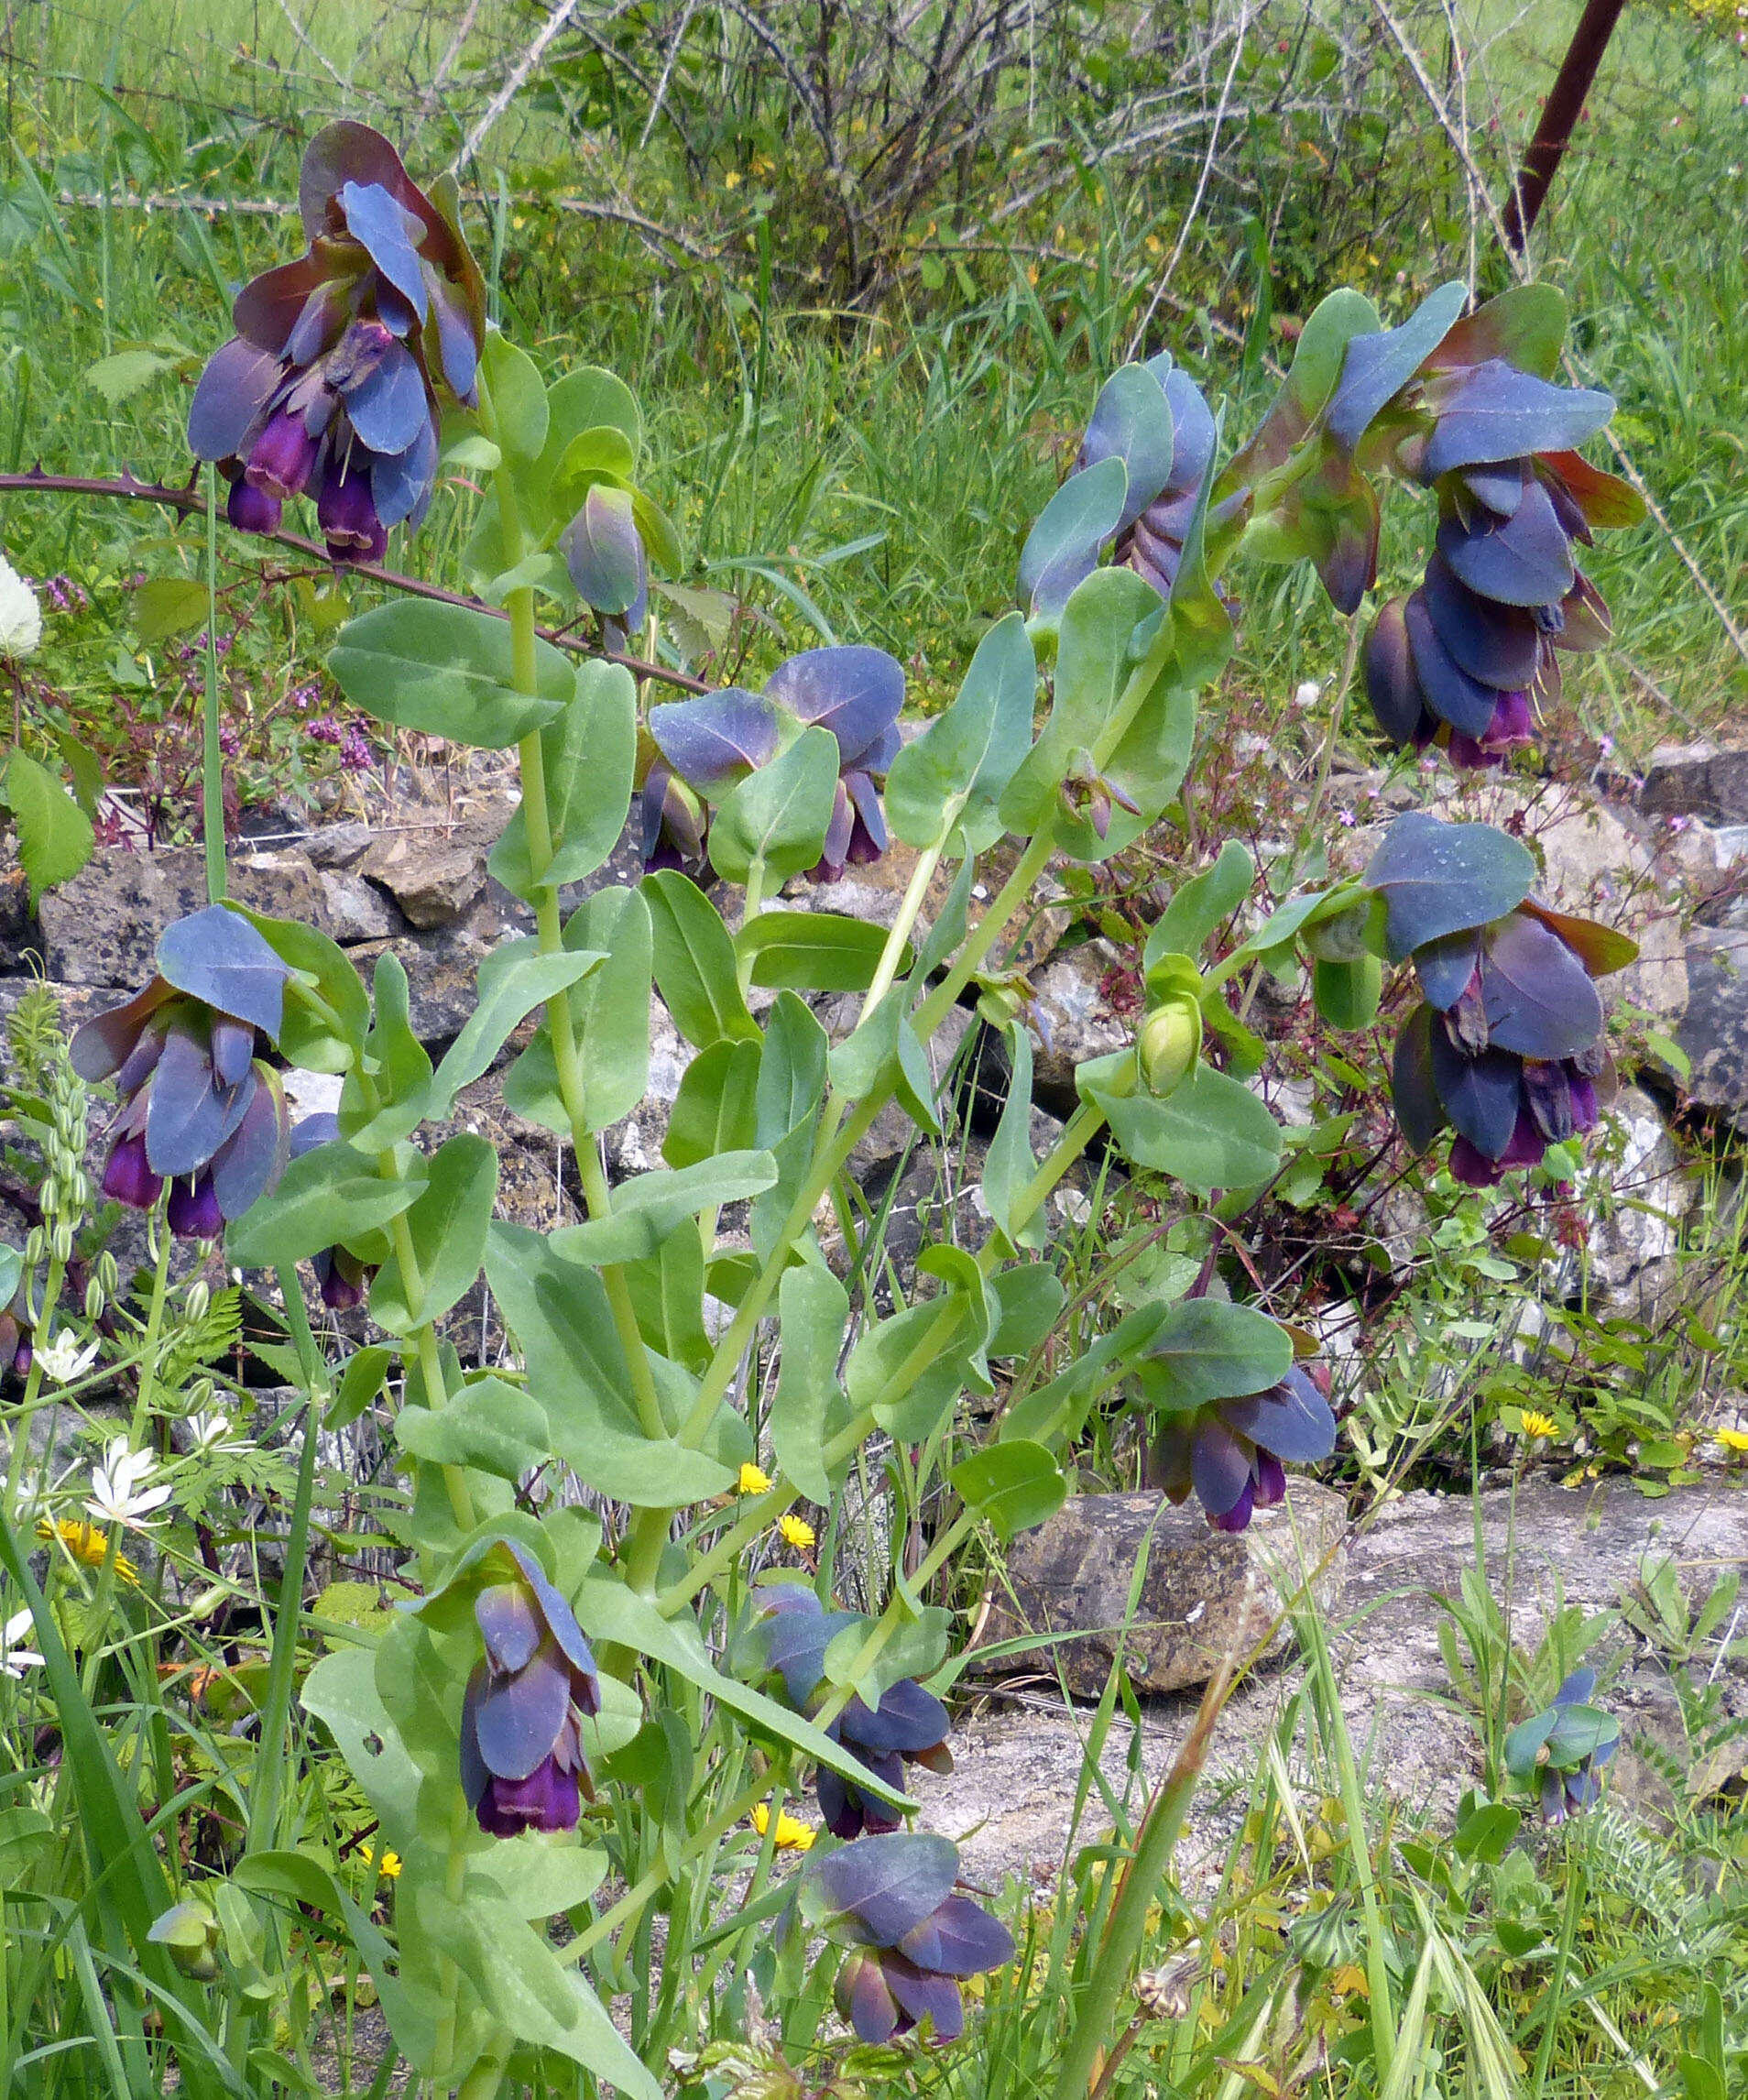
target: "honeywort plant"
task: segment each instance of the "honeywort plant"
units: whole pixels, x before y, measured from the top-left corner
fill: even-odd
[[[1017,609],[983,635],[952,705],[904,742],[902,668],[878,649],[811,649],[749,690],[647,705],[624,662],[570,660],[540,633],[541,607],[614,651],[647,634],[650,574],[684,573],[684,549],[640,479],[644,432],[628,388],[594,367],[552,375],[486,323],[451,193],[424,196],[377,134],[339,124],[311,142],[300,191],[308,252],[249,286],[195,396],[190,438],[231,484],[230,522],[263,530],[308,496],[336,560],[377,553],[393,523],[418,524],[444,458],[486,487],[464,558],[477,603],[384,603],[344,627],[330,662],[349,700],[382,724],[517,755],[522,799],[490,862],[535,924],[480,965],[475,1009],[436,1066],[413,1033],[402,966],[385,954],[369,983],[313,928],[224,904],[169,929],[152,985],[75,1042],[79,1071],[117,1077],[112,1192],[282,1283],[308,1405],[341,1420],[399,1385],[392,1433],[417,1592],[375,1641],[332,1647],[300,1685],[399,1865],[390,1929],[312,1856],[277,1777],[257,1779],[244,1856],[145,1876],[127,1930],[165,1894],[152,1945],[181,1959],[151,2051],[174,2051],[192,2088],[248,2056],[254,2013],[235,1950],[291,1928],[325,1933],[370,1971],[401,2057],[438,2092],[659,2090],[667,2051],[744,2018],[755,1985],[794,2055],[814,2047],[830,1988],[864,2039],[959,2030],[962,1981],[1007,1959],[1009,1931],[957,1885],[955,1848],[911,1831],[908,1765],[942,1759],[951,1616],[928,1591],[978,1526],[1008,1538],[1062,1503],[1065,1455],[1107,1396],[1127,1393],[1146,1418],[1158,1484],[1232,1530],[1284,1493],[1284,1465],[1328,1456],[1336,1427],[1305,1341],[1263,1307],[1211,1295],[1212,1257],[1185,1289],[1140,1306],[1047,1382],[1011,1375],[993,1432],[966,1456],[959,1403],[1036,1356],[1066,1296],[1048,1252],[1047,1202],[1088,1147],[1174,1182],[1183,1208],[1239,1220],[1280,1165],[1280,1132],[1247,1079],[1262,1051],[1227,994],[1240,972],[1309,958],[1318,1007],[1340,1027],[1371,1022],[1388,966],[1412,962],[1426,999],[1405,1026],[1393,1084],[1404,1133],[1423,1147],[1454,1126],[1453,1167],[1474,1181],[1560,1159],[1596,1114],[1604,1018],[1590,978],[1626,959],[1626,944],[1537,903],[1529,850],[1487,826],[1401,818],[1362,879],[1294,898],[1214,959],[1256,871],[1237,841],[1181,888],[1151,935],[1136,1045],[1080,1066],[1078,1110],[1042,1162],[1029,1137],[1032,1052],[1007,952],[1052,862],[1105,862],[1161,820],[1193,760],[1198,697],[1233,652],[1232,560],[1311,561],[1349,619],[1375,581],[1382,493],[1392,481],[1437,493],[1437,562],[1393,657],[1388,607],[1367,661],[1422,696],[1407,734],[1494,751],[1526,734],[1560,635],[1601,621],[1568,542],[1631,512],[1631,496],[1571,452],[1609,405],[1551,383],[1563,304],[1546,287],[1513,290],[1469,314],[1449,285],[1395,329],[1351,291],[1318,307],[1261,429],[1224,463],[1217,418],[1165,354],[1110,376],[1074,470],[1025,541]],[[939,1131],[926,1045],[962,1001],[1003,1036],[1012,1080],[983,1173],[984,1244],[931,1243],[891,1311],[841,1279],[864,1274],[844,1179],[853,1149],[889,1104]],[[1087,2092],[1196,1776],[1192,1757],[1156,1796],[1075,1975],[1058,2090]],[[497,1220],[497,1156],[477,1134],[420,1142],[527,1023],[505,1099],[571,1147],[585,1216],[543,1232]],[[847,1474],[866,1455],[931,1504],[915,1554],[895,1543],[878,1611],[838,1609],[830,1551]],[[600,1140],[648,1088],[652,987],[691,1050],[658,1166],[608,1186]],[[898,840],[912,868],[890,927],[781,902],[782,885],[877,859]],[[324,1363],[298,1295],[307,1262],[330,1305],[361,1296],[388,1342]],[[508,1363],[466,1365],[442,1324],[484,1274],[515,1345]],[[295,1558],[263,1716],[264,1775],[276,1775],[297,1662]],[[338,1118],[288,1132],[279,1068],[340,1077]],[[772,1870],[810,1769],[828,1825],[787,1887]],[[63,1691],[67,1655],[12,1531],[5,1556]],[[650,869],[635,886],[597,884],[635,807]],[[850,995],[855,1018],[832,1040],[819,995]],[[978,873],[1006,839],[1011,865],[990,899]],[[788,1567],[753,1587],[775,1529]]]

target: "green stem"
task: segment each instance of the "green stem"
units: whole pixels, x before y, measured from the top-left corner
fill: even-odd
[[[876,1624],[872,1626],[839,1683],[812,1717],[818,1727],[828,1728],[856,1694],[858,1685],[893,1637],[905,1613],[902,1601],[895,1590]],[[912,1580],[911,1588],[920,1592],[979,1522],[979,1512],[967,1507],[939,1538]]]
[[[155,1392],[172,1241],[165,1219],[169,1188],[149,1218],[156,1236],[154,1277],[135,1406],[131,1417],[127,1441],[129,1452],[138,1450]],[[114,1591],[123,1526],[112,1520],[106,1526],[104,1556],[98,1578],[92,1623],[96,1631],[84,1662],[83,1690],[88,1700],[93,1696],[104,1652],[104,1636]]]
[[[1010,1221],[1016,1233],[1021,1231],[1104,1126],[1104,1112],[1090,1103],[1082,1103],[1065,1129],[1062,1135],[1012,1203]],[[979,1252],[978,1263],[987,1276],[999,1260],[993,1234]]]
[[[218,614],[217,588],[216,468],[209,464],[206,470],[206,572],[208,607],[202,729],[202,826],[206,880],[209,904],[222,902],[226,893],[226,874],[223,756],[220,745],[220,707],[216,636]]]
[[[1560,1938],[1545,1995],[1540,2035],[1527,2100],[1541,2100],[1550,2063],[1564,1993],[1567,1974],[1571,1963],[1588,1877],[1581,1865],[1573,1860],[1572,1828],[1568,1825],[1565,1858],[1568,1879]]]
[[[1300,829],[1301,843],[1312,840],[1332,769],[1333,759],[1342,720],[1346,697],[1354,674],[1365,626],[1358,611],[1349,618],[1348,640],[1335,693],[1331,699],[1328,723],[1319,760],[1319,767]]]
[[[44,1375],[39,1349],[34,1352],[23,1398],[12,1415],[12,1443],[9,1457],[4,1507],[5,1520],[9,1526],[16,1526],[24,1464],[28,1446],[31,1421],[39,1400]],[[42,1302],[40,1326],[46,1338],[58,1306],[64,1275],[64,1264],[50,1252]]]
[[[294,1267],[285,1263],[279,1268],[279,1280],[297,1350],[306,1396],[297,1484],[279,1595],[255,1780],[251,1789],[246,1854],[272,1848],[276,1843],[282,1788],[282,1761],[287,1752],[304,1577],[307,1567],[321,1399],[325,1387],[324,1364],[311,1331],[302,1293]]]
[[[1229,1667],[1223,1664],[1205,1691],[1188,1737],[1170,1770],[1163,1777],[1142,1824],[1098,1953],[1090,1963],[1086,1984],[1074,2017],[1054,2088],[1054,2100],[1087,2100],[1106,2042],[1116,2028],[1119,2005],[1133,1974],[1145,1930],[1148,1913],[1165,1877],[1184,1818],[1210,1746],[1213,1730],[1232,1682]]]
[[[742,931],[749,927],[763,909],[766,870],[762,856],[755,855],[749,864],[743,891]],[[736,971],[737,987],[744,1001],[750,988],[755,952],[750,944],[737,943]]]
[[[432,1323],[421,1318],[410,1333],[421,1371],[426,1405],[435,1411],[446,1405],[447,1393],[439,1344]],[[390,1220],[390,1235],[405,1287],[409,1308],[416,1314],[423,1310],[426,1285],[404,1211]],[[476,1515],[464,1468],[446,1463],[442,1470],[452,1514],[461,1531],[472,1531]],[[399,1179],[399,1165],[392,1150],[378,1154],[378,1172],[384,1179]]]
[[[919,916],[930,885],[945,852],[946,840],[963,808],[965,796],[953,797],[940,837],[922,854],[910,880],[858,1013],[858,1023],[876,1009],[895,980],[906,944]]]

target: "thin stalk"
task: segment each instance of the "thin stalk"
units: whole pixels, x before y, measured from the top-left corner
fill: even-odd
[[[1206,1689],[1185,1746],[1158,1787],[1145,1814],[1070,2029],[1054,2088],[1054,2100],[1087,2100],[1096,2082],[1106,2040],[1116,2029],[1119,2004],[1132,1977],[1146,1926],[1147,1914],[1164,1879],[1187,1808],[1209,1750],[1213,1731],[1232,1683],[1230,1662],[1224,1662]]]
[[[856,1694],[858,1685],[878,1659],[897,1631],[903,1613],[902,1602],[896,1591],[889,1600],[879,1620],[869,1631],[839,1683],[812,1717],[821,1729],[828,1728]],[[913,1578],[911,1586],[920,1592],[979,1522],[979,1512],[967,1507],[939,1538]]]
[[[1021,1231],[1066,1174],[1074,1166],[1105,1124],[1104,1112],[1090,1103],[1082,1103],[1065,1127],[1062,1135],[1015,1199],[1010,1220],[1015,1231]],[[995,1265],[993,1235],[979,1253],[978,1262],[987,1275]]]
[[[1565,1852],[1568,1880],[1559,1941],[1545,1994],[1541,2029],[1529,2092],[1529,2100],[1538,2100],[1545,2091],[1565,1988],[1566,1976],[1571,1962],[1589,1876],[1581,1863],[1574,1861],[1573,1828],[1568,1824]]]
[[[11,1414],[12,1436],[4,1505],[5,1520],[9,1526],[16,1525],[25,1460],[28,1446],[30,1420],[39,1401],[44,1373],[39,1349],[34,1352],[22,1401]],[[43,1294],[41,1325],[46,1336],[59,1300],[64,1276],[64,1265],[51,1251]]]
[[[964,796],[958,796],[951,803],[941,837],[922,854],[908,883],[858,1013],[858,1021],[873,1012],[895,981],[904,947],[913,929],[929,888],[945,852],[946,837],[963,807]]]
[[[766,868],[762,856],[755,855],[749,864],[743,891],[742,928],[748,927],[763,910]],[[738,989],[744,1000],[750,987],[752,970],[756,957],[752,946],[737,944],[736,974]]]
[[[319,1405],[325,1384],[323,1362],[311,1329],[303,1296],[295,1270],[288,1264],[279,1268],[279,1280],[295,1343],[306,1395],[298,1477],[278,1600],[255,1782],[251,1788],[246,1854],[276,1845],[282,1786],[282,1756],[287,1748],[304,1576],[306,1571],[318,1443]]]
[[[1318,770],[1300,829],[1301,842],[1312,840],[1330,775],[1347,695],[1354,675],[1364,630],[1361,616],[1357,612],[1349,618],[1347,645],[1336,689],[1331,700],[1328,723],[1320,755]]]
[[[207,617],[202,727],[202,825],[205,871],[209,905],[223,902],[226,891],[226,876],[223,757],[220,746],[220,712],[216,633],[218,615],[217,585],[216,467],[209,463],[205,474]]]

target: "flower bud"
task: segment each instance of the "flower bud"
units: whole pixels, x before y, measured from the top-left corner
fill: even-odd
[[[119,1267],[116,1256],[106,1248],[97,1258],[93,1265],[93,1278],[100,1285],[106,1298],[112,1298],[116,1295],[119,1285]]]
[[[74,1235],[71,1224],[64,1220],[54,1226],[51,1242],[54,1256],[63,1265],[71,1260],[74,1249]]]
[[[154,1942],[165,1946],[174,1965],[184,1974],[200,1981],[213,1981],[220,1974],[215,1956],[219,1936],[218,1921],[212,1909],[200,1898],[189,1898],[155,1919],[147,1937]]]
[[[105,1296],[100,1282],[93,1274],[88,1281],[84,1296],[84,1307],[87,1319],[94,1326],[102,1317],[105,1304]]]
[[[185,1318],[191,1324],[200,1322],[207,1312],[210,1301],[210,1287],[204,1279],[197,1277],[187,1287],[184,1302]]]
[[[1142,1078],[1149,1091],[1157,1097],[1169,1094],[1190,1075],[1198,1061],[1203,1030],[1200,1004],[1186,997],[1171,999],[1150,1013],[1144,1022],[1138,1041],[1138,1059]]]
[[[43,1228],[38,1225],[31,1228],[26,1238],[24,1252],[24,1261],[27,1270],[40,1266],[47,1251],[47,1238]]]

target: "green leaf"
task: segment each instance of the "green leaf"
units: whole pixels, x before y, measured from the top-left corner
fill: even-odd
[[[844,1285],[827,1270],[810,1261],[788,1268],[778,1288],[781,1350],[776,1391],[770,1405],[770,1427],[778,1464],[808,1500],[825,1507],[832,1502],[833,1482],[821,1458],[825,1445],[841,1424],[842,1397],[837,1380],[838,1360],[849,1322],[849,1298]]]
[[[571,664],[560,651],[541,640],[535,644],[536,695],[516,690],[509,624],[483,612],[426,601],[401,599],[375,608],[347,623],[328,660],[330,670],[348,699],[378,720],[484,749],[504,749],[556,716],[574,696],[576,680]]]
[[[1013,1022],[1005,1030],[1009,1051],[1010,1077],[1006,1099],[985,1160],[982,1195],[989,1216],[1009,1246],[1040,1247],[1045,1243],[1047,1230],[1042,1204],[1019,1229],[1013,1225],[1013,1204],[1036,1174],[1037,1165],[1030,1136],[1032,1099],[1032,1053],[1029,1033],[1022,1023]]]
[[[174,635],[205,625],[211,603],[206,584],[187,578],[165,577],[153,579],[141,585],[132,596],[132,618],[135,630],[142,643],[148,648]]]
[[[757,1132],[756,1094],[762,1055],[761,1043],[725,1039],[698,1053],[683,1075],[662,1143],[663,1156],[672,1167],[688,1167],[717,1154],[753,1148]]]
[[[679,1170],[653,1170],[622,1182],[614,1191],[611,1215],[555,1230],[549,1236],[552,1251],[563,1261],[598,1265],[635,1260],[650,1254],[675,1227],[705,1209],[755,1198],[776,1184],[779,1169],[770,1152],[758,1150],[721,1154]]]
[[[532,1395],[521,1388],[490,1377],[464,1384],[441,1410],[404,1405],[396,1418],[396,1442],[416,1459],[434,1464],[477,1468],[513,1482],[545,1460],[550,1451],[550,1429],[545,1411]]]
[[[689,877],[664,869],[646,877],[639,887],[651,911],[655,981],[681,1034],[701,1050],[724,1038],[755,1041],[760,1036],[737,984],[734,947],[719,914]]]
[[[567,994],[580,1078],[583,1127],[592,1132],[606,1129],[630,1112],[645,1097],[649,1079],[651,935],[649,908],[639,891],[612,887],[594,893],[573,915],[563,932],[565,949],[574,952],[594,951],[606,958]],[[513,1110],[561,1136],[572,1136],[570,1118],[562,1095],[549,1023],[544,1023],[505,1076],[505,1100]]]
[[[1041,1445],[1023,1438],[992,1444],[948,1470],[947,1482],[969,1507],[976,1508],[1005,1544],[1021,1531],[1043,1523],[1065,1500],[1068,1485],[1054,1456]]]
[[[704,1371],[714,1351],[704,1324],[705,1263],[702,1232],[683,1223],[668,1235],[653,1253],[624,1264],[624,1274],[641,1335],[651,1349],[697,1374]]]
[[[539,888],[555,888],[582,880],[606,863],[623,834],[630,804],[637,736],[635,682],[625,667],[590,660],[577,666],[574,695],[559,717],[541,730],[543,770],[553,853],[537,885],[529,856],[526,807],[519,805],[491,852],[487,865],[492,875],[517,896],[534,902]]]
[[[573,498],[569,509],[562,508],[569,493],[560,465],[574,442],[585,432],[610,426],[623,432],[634,463],[641,447],[641,419],[633,394],[615,375],[597,366],[582,366],[563,377],[548,389],[548,433],[537,466],[529,479],[540,492],[544,521],[549,528],[567,523],[576,505]]]
[[[56,732],[57,746],[72,779],[73,797],[86,815],[93,817],[104,789],[104,780],[101,761],[94,751],[70,731],[62,729]]]
[[[340,1117],[341,1130],[361,1153],[386,1152],[407,1137],[423,1118],[432,1074],[430,1057],[410,1028],[408,985],[405,969],[391,950],[378,957],[373,978],[375,1022],[365,1045],[366,1063],[374,1074],[377,1107],[368,1110],[356,1073],[348,1075],[343,1089]]]
[[[1021,552],[1019,579],[1021,593],[1029,598],[1033,614],[1047,619],[1061,610],[1071,591],[1096,560],[1100,547],[1116,532],[1123,514],[1128,490],[1128,470],[1122,459],[1111,455],[1070,476],[1057,490],[1033,525]]]
[[[1316,960],[1314,971],[1314,996],[1318,1013],[1332,1026],[1348,1032],[1369,1027],[1378,1013],[1382,986],[1382,965],[1375,956],[1365,955],[1349,961]]]
[[[1045,1261],[1020,1262],[1000,1270],[990,1281],[1001,1309],[997,1328],[989,1343],[988,1354],[998,1358],[1027,1355],[1049,1335],[1067,1302],[1066,1287],[1054,1268]]]
[[[552,1841],[531,1832],[494,1843],[486,1853],[470,1855],[466,1876],[466,1896],[490,1891],[490,1899],[508,1903],[519,1917],[531,1921],[545,1920],[585,1903],[605,1879],[610,1864],[604,1847]],[[604,1709],[610,1687],[625,1692],[614,1679],[601,1679]]]
[[[430,1159],[427,1187],[405,1216],[422,1285],[415,1305],[398,1255],[391,1255],[374,1280],[369,1299],[371,1317],[390,1334],[406,1335],[451,1309],[479,1274],[497,1189],[498,1165],[496,1149],[483,1136],[463,1132],[448,1139]]]
[[[877,1422],[900,1442],[921,1443],[945,1427],[960,1395],[968,1386],[986,1393],[993,1389],[986,1361],[987,1342],[1000,1318],[1000,1303],[986,1285],[975,1262],[964,1250],[938,1244],[925,1250],[917,1265],[923,1273],[940,1275],[948,1286],[939,1296],[923,1300],[863,1331],[846,1366],[846,1385],[855,1407],[871,1409]]]
[[[1133,1368],[1149,1405],[1181,1412],[1215,1400],[1264,1392],[1284,1378],[1295,1360],[1291,1337],[1278,1323],[1250,1307],[1210,1298],[1191,1298],[1170,1305]]]
[[[770,1256],[781,1226],[811,1162],[827,1075],[828,1041],[814,1012],[792,991],[780,991],[767,1018],[765,1041],[755,1093],[756,1141],[771,1154],[778,1171],[773,1186],[755,1202],[751,1221],[752,1243],[762,1259]]]
[[[90,366],[84,375],[88,384],[103,396],[112,409],[120,406],[161,373],[175,370],[183,359],[141,348],[119,352],[105,357]]]
[[[525,464],[538,460],[547,439],[549,420],[548,397],[534,361],[495,327],[487,330],[481,360],[496,429],[497,441],[508,459]]]
[[[1035,745],[1014,772],[1000,798],[999,817],[1006,829],[1029,837],[1058,806],[1060,784],[1075,768],[1077,753],[1091,750],[1109,723],[1135,665],[1132,645],[1139,624],[1162,616],[1159,598],[1150,585],[1126,568],[1097,571],[1077,586],[1062,613],[1052,712]],[[1100,858],[1106,848],[1086,819],[1058,822],[1058,835],[1075,840],[1071,849],[1077,858]],[[1113,812],[1110,837],[1119,838],[1123,811]]]
[[[369,1000],[355,966],[334,941],[302,922],[271,917],[228,899],[227,907],[247,920],[286,966],[313,981],[312,989],[335,1016],[337,1027],[314,1011],[290,985],[285,991],[279,1047],[289,1066],[317,1072],[347,1073],[364,1045],[371,1019]]]
[[[822,854],[838,788],[839,743],[831,730],[816,724],[803,728],[788,748],[733,788],[716,812],[708,835],[712,865],[727,881],[746,884],[755,859],[761,864],[767,880],[774,884],[815,865]]]
[[[957,806],[956,826],[970,854],[985,849],[1001,833],[997,810],[1004,789],[1030,747],[1037,684],[1036,662],[1021,615],[1011,613],[984,633],[955,701],[893,760],[883,796],[888,819],[895,835],[920,850],[932,845],[948,822],[949,805]]]
[[[456,1964],[497,2025],[530,2047],[553,2050],[638,2100],[662,2100],[662,2087],[633,2052],[574,1966],[562,1964],[551,1946],[507,1900],[494,1901],[470,1890],[465,1904],[452,1901],[434,1882],[418,1890],[418,1921],[434,1944]]]
[[[323,1427],[332,1431],[341,1429],[358,1418],[375,1401],[380,1392],[393,1359],[393,1351],[380,1344],[370,1344],[357,1350],[347,1361],[336,1389],[334,1398],[324,1417]]]
[[[639,1596],[611,1577],[590,1575],[574,1599],[577,1619],[591,1640],[615,1643],[673,1668],[718,1703],[779,1740],[789,1743],[814,1763],[830,1766],[860,1788],[908,1813],[917,1805],[899,1788],[886,1783],[820,1728],[769,1698],[716,1670],[694,1622],[683,1614],[666,1619],[650,1600]]]
[[[45,890],[70,880],[86,863],[95,845],[92,822],[53,773],[16,746],[6,764],[5,790],[16,834],[20,863],[26,874],[33,912]]]
[[[1148,935],[1143,956],[1143,968],[1165,954],[1198,955],[1207,941],[1249,895],[1254,881],[1255,865],[1250,850],[1239,840],[1227,840],[1216,863],[1180,887]]]
[[[323,1144],[290,1162],[279,1182],[225,1228],[225,1254],[234,1266],[247,1269],[287,1267],[385,1226],[411,1207],[424,1190],[423,1176],[386,1179],[349,1143],[338,1142]]]
[[[871,984],[885,946],[886,930],[875,924],[832,913],[775,910],[759,913],[741,928],[734,944],[742,959],[751,956],[751,982],[759,986],[827,992],[865,990]],[[899,970],[908,971],[912,952],[907,943]]]
[[[1120,1147],[1135,1165],[1168,1174],[1196,1192],[1252,1189],[1269,1179],[1279,1166],[1281,1142],[1279,1127],[1266,1107],[1239,1081],[1202,1065],[1166,1098],[1112,1096],[1094,1085],[1082,1087],[1104,1113]]]
[[[487,1279],[526,1360],[530,1389],[538,1395],[548,1416],[553,1453],[599,1493],[642,1507],[677,1506],[725,1492],[734,1485],[741,1460],[751,1456],[751,1440],[743,1418],[727,1406],[719,1409],[705,1449],[690,1449],[672,1436],[646,1437],[633,1400],[629,1369],[599,1275],[593,1268],[561,1258],[541,1233],[498,1223],[491,1228],[486,1252]],[[662,1395],[670,1433],[689,1399],[675,1387]]]
[[[566,991],[607,959],[601,951],[563,949],[542,955],[538,940],[530,935],[498,946],[483,959],[478,971],[476,1005],[434,1075],[426,1114],[435,1121],[448,1116],[460,1091],[484,1074],[516,1027],[534,1010]]]

